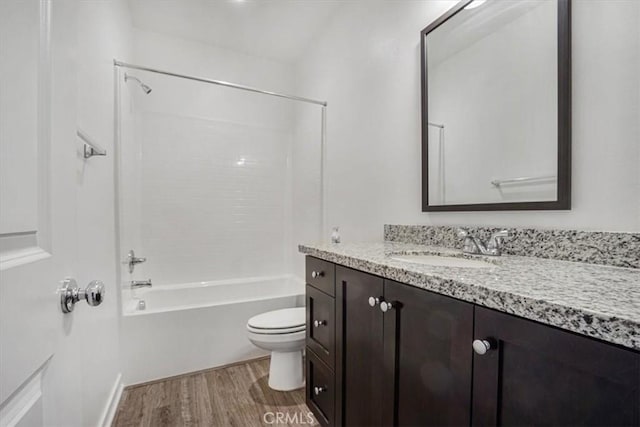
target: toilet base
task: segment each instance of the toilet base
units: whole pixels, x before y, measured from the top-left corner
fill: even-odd
[[[304,387],[302,350],[284,352],[272,351],[270,361],[270,367],[268,383],[270,388],[279,391],[290,391]]]

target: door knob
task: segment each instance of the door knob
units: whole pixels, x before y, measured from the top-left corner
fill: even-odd
[[[90,282],[85,289],[80,289],[74,278],[66,278],[62,283],[62,285],[59,291],[60,295],[60,303],[62,312],[66,314],[72,312],[76,303],[82,299],[86,300],[90,306],[98,306],[103,302],[105,294],[105,287],[102,281],[96,280]]]
[[[483,355],[487,353],[488,351],[492,349],[491,341],[487,340],[474,340],[472,344],[473,350],[479,355]]]
[[[371,296],[370,298],[369,296],[368,302],[371,307],[375,307],[376,305],[380,303],[380,299],[379,297],[375,297]]]
[[[79,291],[79,297],[85,299],[90,306],[97,306],[101,304],[103,300],[105,293],[105,287],[102,281],[98,280],[92,280],[83,291],[81,288]]]
[[[314,327],[317,327],[324,326],[328,323],[324,320],[315,320],[314,323]]]
[[[382,312],[386,312],[395,308],[395,303],[384,301],[380,303],[380,308]]]
[[[324,272],[320,271],[312,271],[311,274],[312,278],[316,278],[324,276]]]
[[[314,387],[314,393],[315,395],[319,395],[327,390],[327,388],[323,386],[318,386]]]

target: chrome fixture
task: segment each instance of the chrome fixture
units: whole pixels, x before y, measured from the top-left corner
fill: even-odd
[[[90,282],[85,289],[80,289],[75,279],[71,278],[66,278],[62,283],[62,285],[59,290],[60,298],[60,304],[62,312],[66,314],[72,312],[76,303],[83,299],[85,299],[90,306],[97,306],[101,304],[104,299],[105,291],[105,287],[102,281],[96,280]]]
[[[513,178],[505,179],[496,179],[491,181],[492,186],[499,187],[504,184],[509,184],[524,183],[540,181],[553,181],[557,180],[557,175],[544,175],[542,176],[530,176]]]
[[[473,349],[475,353],[479,355],[483,355],[493,348],[491,341],[489,340],[483,339],[485,340],[474,340],[472,344]]]
[[[371,296],[370,298],[369,296],[368,302],[371,307],[375,307],[376,305],[380,304],[381,298],[382,297],[375,297]]]
[[[134,250],[130,250],[127,255],[127,257],[124,264],[128,264],[129,273],[133,273],[136,265],[142,263],[146,262],[146,258],[142,257],[136,257],[135,254]]]
[[[125,73],[124,77],[124,81],[127,82],[128,80],[132,80],[137,82],[145,93],[145,94],[149,94],[152,90],[152,88],[145,84],[138,78],[134,76]]]
[[[80,129],[77,129],[77,136],[84,142],[83,157],[86,159],[90,158],[94,156],[106,156],[107,152],[92,140],[85,132]]]
[[[146,308],[146,301],[144,300],[139,300],[138,302],[137,309],[140,310],[145,310]]]
[[[323,271],[312,271],[311,274],[312,278],[317,278],[325,276]]]
[[[213,84],[252,92],[270,95],[283,98],[299,101],[311,103],[327,107],[327,102],[291,95],[283,94],[275,92],[263,90],[252,87],[237,84],[224,81],[198,77],[170,72],[148,67],[136,65],[114,60],[114,65],[117,67],[122,67],[130,69],[135,69],[175,77],[201,82]],[[125,73],[125,82],[128,76]],[[130,80],[135,77],[129,76]],[[136,77],[135,79],[139,81]]]
[[[504,229],[497,232],[494,232],[486,243],[474,236],[470,236],[468,231],[463,229],[458,229],[458,237],[466,239],[464,241],[463,252],[469,254],[495,256],[500,256],[502,252],[502,246],[505,238],[511,237],[508,230]]]
[[[153,280],[149,279],[148,280],[134,281],[136,280],[131,281],[130,284],[131,289],[135,289],[145,287],[152,287],[152,281]]]
[[[314,327],[318,328],[318,327],[322,326],[326,326],[327,324],[328,323],[324,320],[315,320],[314,323]]]

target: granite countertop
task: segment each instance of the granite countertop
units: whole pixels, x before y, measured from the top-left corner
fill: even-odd
[[[504,312],[634,349],[640,351],[640,269],[618,267],[509,255],[494,257],[467,255],[454,249],[386,241],[382,243],[371,243],[300,245],[299,252],[369,273]],[[486,260],[494,265],[484,268],[468,268],[431,266],[390,259],[390,255],[424,253]]]

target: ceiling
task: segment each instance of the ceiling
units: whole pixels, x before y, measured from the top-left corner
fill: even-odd
[[[335,10],[340,6],[343,0],[129,0],[134,27],[144,30],[202,42],[256,56],[264,57],[280,61],[291,62],[298,58],[315,35],[319,32]]]

